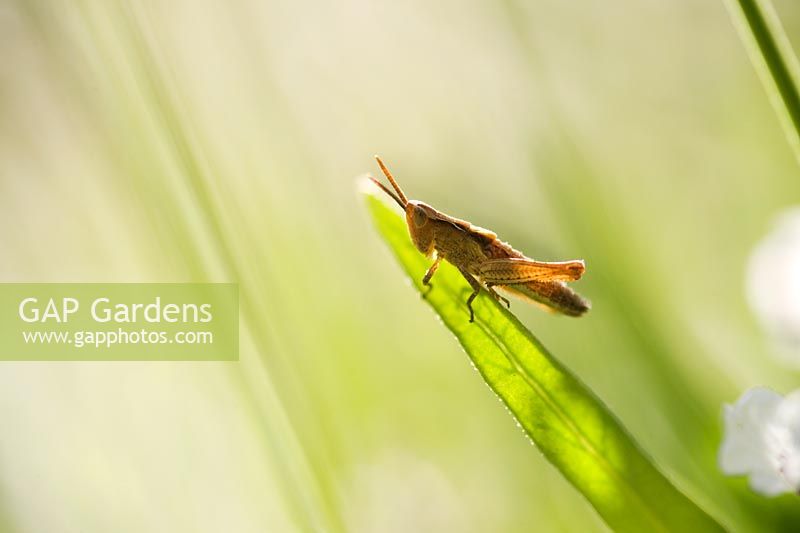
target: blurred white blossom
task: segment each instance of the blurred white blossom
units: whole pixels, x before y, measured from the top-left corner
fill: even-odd
[[[726,475],[748,475],[751,489],[765,495],[772,496],[787,492],[800,492],[800,389],[784,397],[773,391],[763,387],[755,387],[745,392],[735,404],[724,406],[724,435],[719,454],[719,466]]]
[[[779,355],[795,364],[800,365],[800,208],[793,208],[780,215],[773,229],[756,247],[750,259],[747,277],[747,293],[749,301],[762,324],[776,343]]]

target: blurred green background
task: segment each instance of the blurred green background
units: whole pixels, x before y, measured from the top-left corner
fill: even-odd
[[[675,483],[733,531],[797,530],[800,505],[794,496],[766,499],[749,492],[745,480],[723,478],[716,465],[721,405],[760,383],[784,392],[796,387],[800,374],[777,363],[743,296],[747,258],[776,213],[800,196],[796,164],[722,1],[520,2],[290,2],[89,1],[72,3],[2,0],[0,18],[0,280],[11,282],[239,282],[241,302],[240,363],[3,363],[0,367],[0,531],[360,531],[603,531],[605,526],[581,496],[540,456],[469,364],[457,344],[408,284],[371,225],[355,188],[356,176],[377,170],[371,154],[380,153],[410,196],[492,230],[527,254],[541,260],[586,259],[588,275],[576,286],[595,306],[582,320],[551,316],[518,302],[511,307],[527,326],[605,401]],[[800,32],[800,6],[785,0],[776,5],[792,39]]]

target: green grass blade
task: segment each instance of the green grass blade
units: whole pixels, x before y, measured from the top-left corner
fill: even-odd
[[[583,494],[612,528],[619,531],[721,531],[721,526],[676,488],[652,463],[608,409],[584,384],[559,363],[517,319],[484,292],[474,302],[476,323],[470,323],[465,301],[471,290],[455,268],[444,262],[434,278],[434,287],[428,294],[426,300],[455,335],[485,381],[502,400],[528,435],[552,464]],[[380,199],[370,194],[367,198],[367,204],[377,229],[417,288],[422,289],[421,280],[430,262],[411,244],[403,218]]]
[[[800,163],[800,93],[797,86],[800,81],[800,68],[788,38],[772,5],[770,0],[726,0],[729,11],[747,48],[752,61],[766,89],[770,99],[782,123],[790,145]]]

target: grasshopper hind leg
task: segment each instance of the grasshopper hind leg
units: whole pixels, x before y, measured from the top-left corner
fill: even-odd
[[[475,277],[465,270],[459,268],[459,270],[467,281],[468,281],[473,290],[467,300],[467,306],[470,312],[470,323],[474,322],[474,312],[472,307],[472,303],[481,291],[482,285]],[[486,283],[486,289],[496,301],[504,303],[510,309],[510,304],[509,300],[498,294],[491,283]]]
[[[486,287],[489,293],[494,297],[496,301],[504,303],[510,310],[510,301],[506,298],[497,293],[497,291],[493,288],[494,284],[490,283],[486,283]]]

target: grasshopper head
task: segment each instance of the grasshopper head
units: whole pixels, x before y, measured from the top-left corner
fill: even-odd
[[[433,251],[435,224],[430,221],[436,213],[433,208],[422,202],[416,201],[409,201],[405,209],[406,215],[406,221],[412,241],[419,251],[429,257]]]
[[[376,155],[375,157],[382,171],[394,188],[394,192],[375,179],[370,177],[370,179],[392,198],[396,201],[405,212],[407,225],[411,238],[417,249],[428,256],[433,252],[434,236],[434,224],[429,222],[435,210],[423,202],[413,200],[409,201],[381,159]]]

